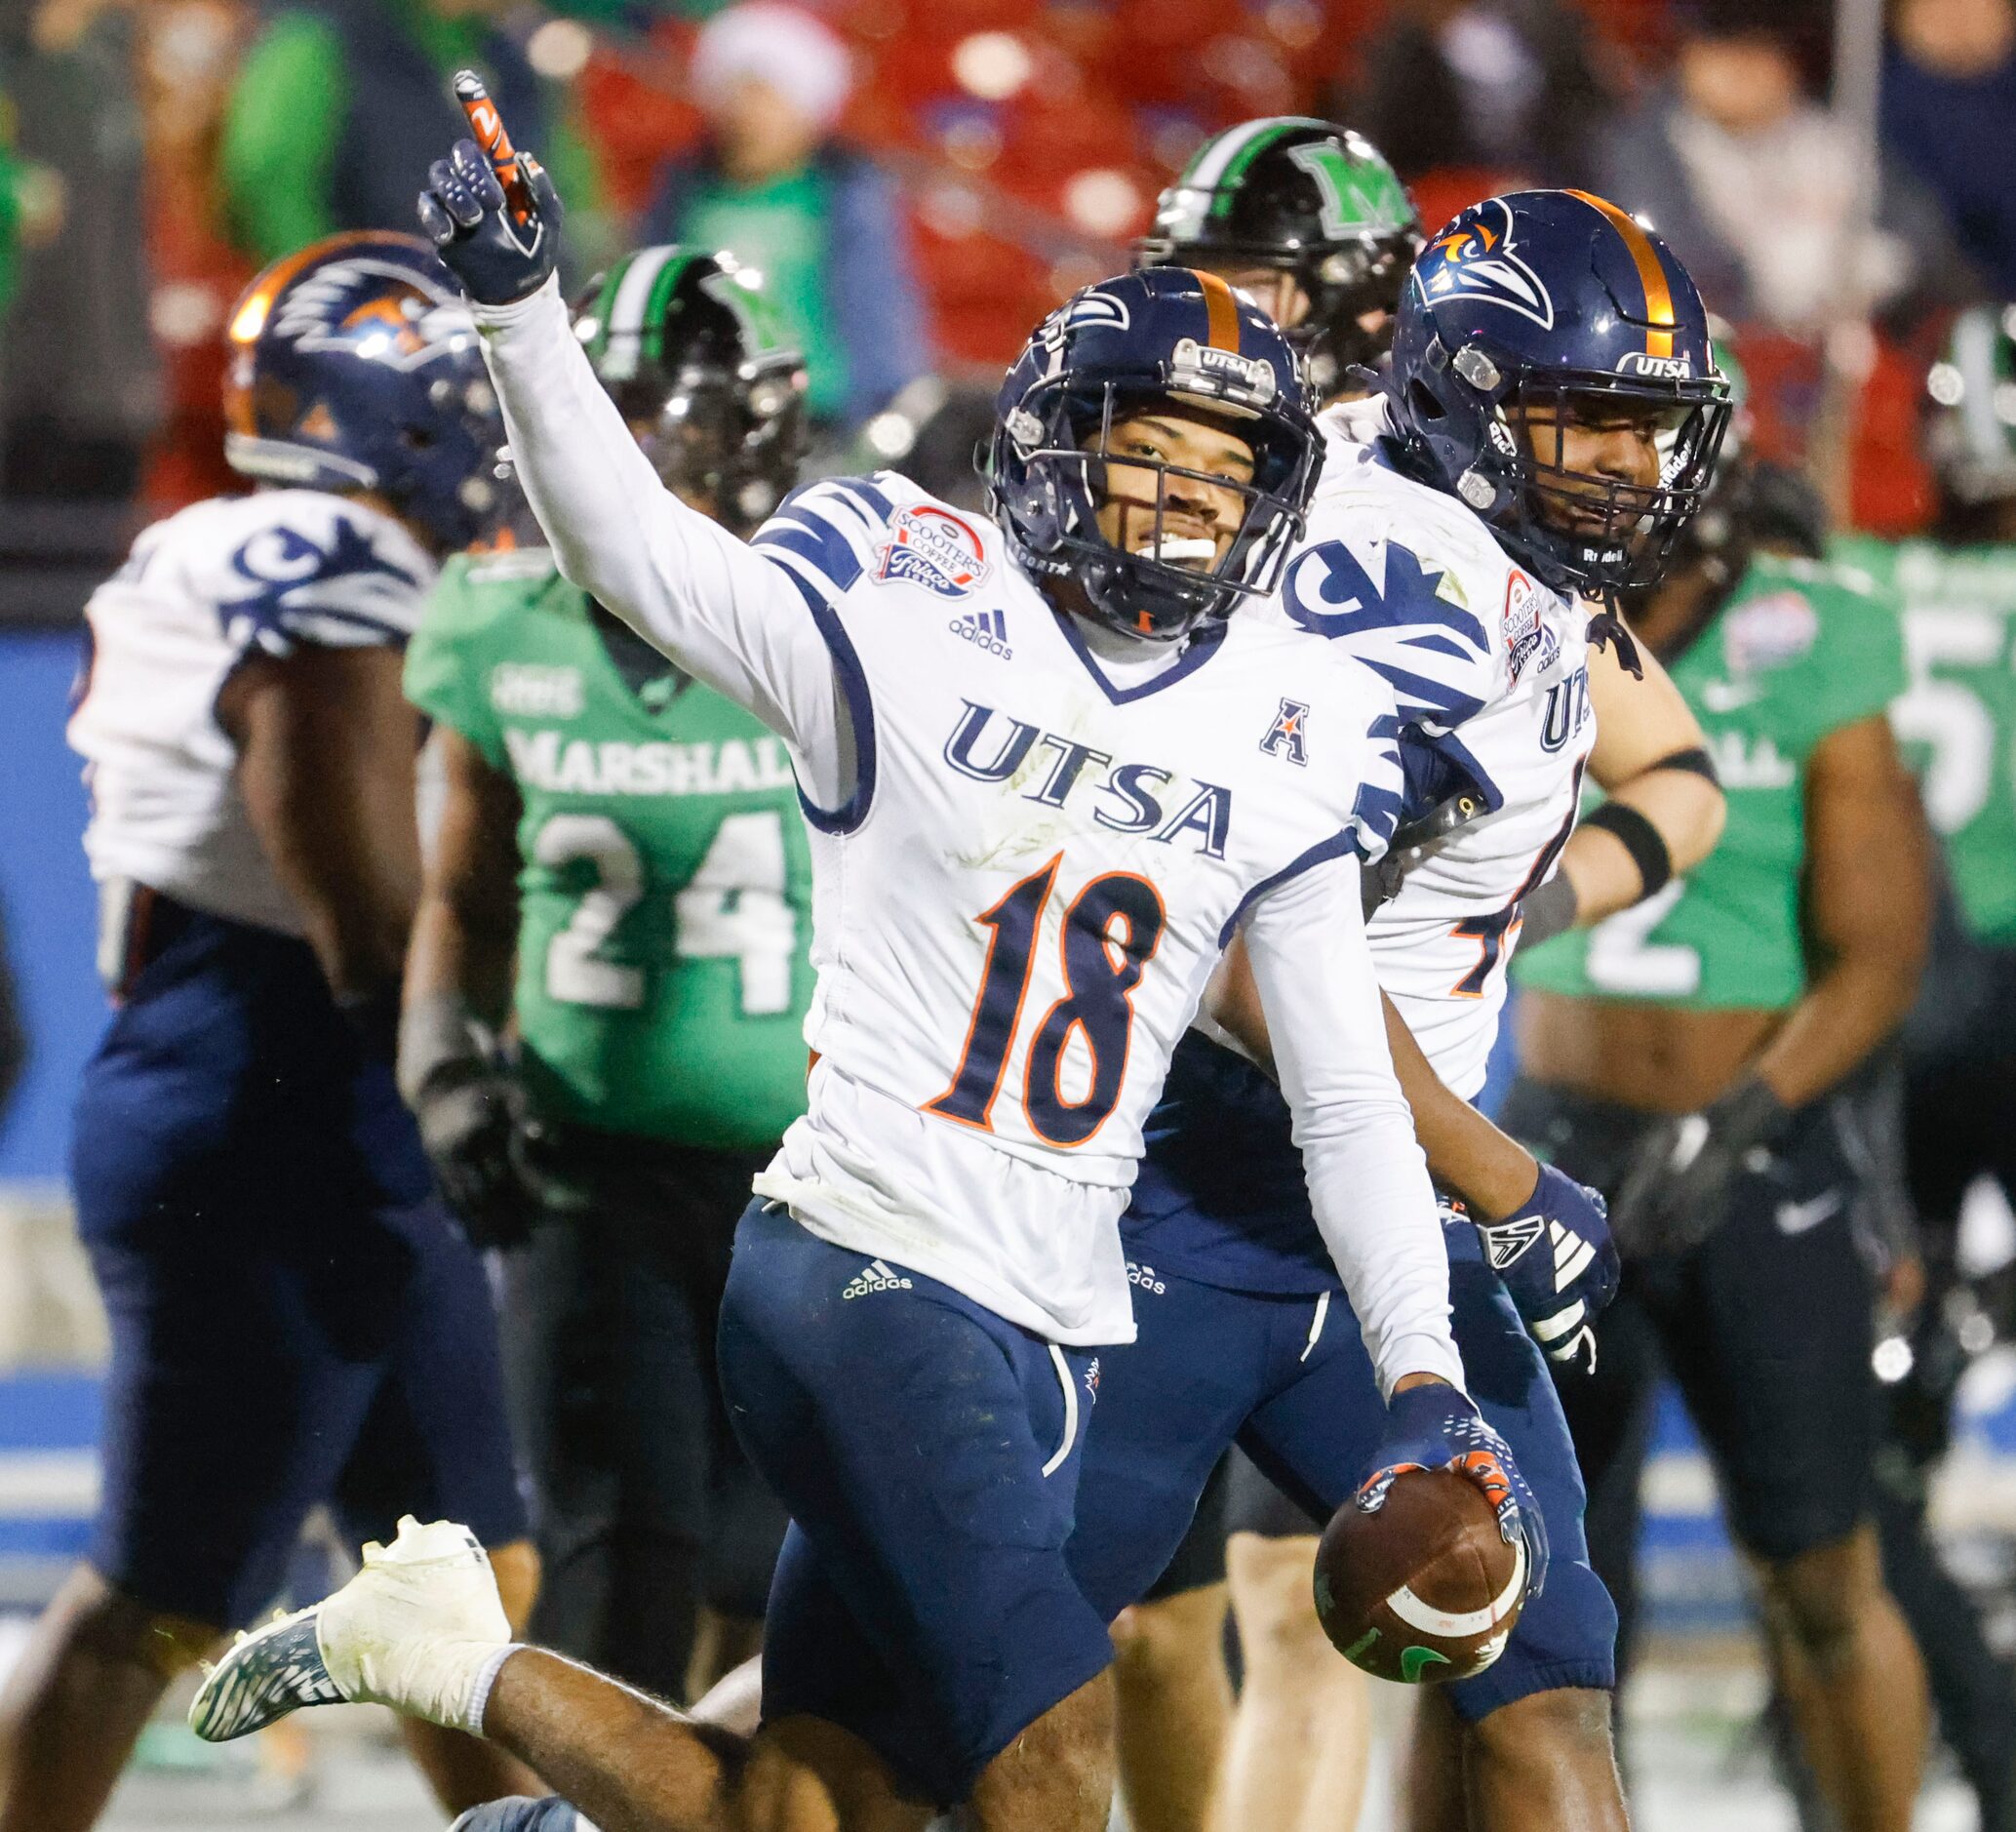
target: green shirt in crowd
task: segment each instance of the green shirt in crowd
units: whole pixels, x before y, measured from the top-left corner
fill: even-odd
[[[1839,557],[1878,577],[1900,606],[1909,684],[1891,710],[1892,723],[1908,762],[1918,777],[1928,816],[1943,839],[1958,902],[1969,931],[1992,945],[2016,945],[2016,545],[1946,547],[1925,539],[1894,543],[1857,536],[1836,543]]]
[[[350,75],[342,35],[335,24],[305,10],[288,8],[267,22],[248,50],[226,106],[217,158],[224,224],[244,249],[264,263],[336,231],[332,210],[333,175],[350,100]],[[387,0],[385,31],[405,31],[441,72],[444,95],[455,71],[482,65],[487,24],[482,16],[449,17],[420,4],[395,5]],[[535,148],[576,218],[599,209],[600,186],[593,158],[577,133],[564,123],[554,129],[555,142]],[[416,222],[394,225],[417,232]]]
[[[561,1120],[723,1151],[771,1145],[805,1108],[804,1016],[811,993],[810,856],[792,771],[782,741],[719,695],[673,672],[633,690],[591,620],[588,599],[560,577],[546,550],[450,561],[406,657],[406,691],[416,707],[458,732],[519,788],[520,927],[514,1004],[525,1082],[537,1110]]]
[[[1583,997],[1650,1001],[1686,1007],[1784,1009],[1801,997],[1807,980],[1799,919],[1807,768],[1816,746],[1833,732],[1883,711],[1905,685],[1903,643],[1894,608],[1867,575],[1844,566],[1759,554],[1719,615],[1669,669],[1702,727],[1727,798],[1726,827],[1716,850],[1692,871],[1631,909],[1515,956],[1514,976],[1519,984]]]

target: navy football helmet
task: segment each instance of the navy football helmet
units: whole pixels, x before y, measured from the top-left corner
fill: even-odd
[[[227,460],[238,473],[267,483],[342,493],[376,492],[446,552],[463,547],[483,534],[503,502],[494,473],[504,430],[461,289],[430,247],[419,237],[380,230],[333,235],[272,264],[252,283],[231,313],[225,396]]]
[[[1668,247],[1616,206],[1583,191],[1539,190],[1489,198],[1467,209],[1428,240],[1403,288],[1395,334],[1390,389],[1397,441],[1407,468],[1458,497],[1492,525],[1503,545],[1550,585],[1606,600],[1653,581],[1706,494],[1729,416],[1729,386],[1715,365],[1707,314],[1688,273]],[[1643,417],[1653,419],[1660,459],[1657,483],[1569,468],[1561,462],[1561,426]]]
[[[1274,590],[1321,468],[1321,442],[1295,354],[1270,319],[1214,274],[1152,267],[1085,288],[1051,314],[1032,337],[999,392],[989,469],[990,505],[1025,571],[1099,622],[1156,641],[1178,641],[1203,620],[1226,616],[1241,598]],[[1250,485],[1128,454],[1125,464],[1155,475],[1154,518],[1137,551],[1113,544],[1098,528],[1097,512],[1106,499],[1112,429],[1131,415],[1168,406],[1214,420],[1252,449]],[[1241,524],[1225,551],[1201,567],[1173,554],[1197,543],[1165,534],[1165,519],[1188,483],[1232,491],[1245,504]]]

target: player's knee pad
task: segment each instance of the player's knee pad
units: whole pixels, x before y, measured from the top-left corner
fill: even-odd
[[[595,1828],[569,1803],[556,1797],[537,1799],[515,1797],[487,1803],[466,1812],[455,1821],[449,1832],[595,1832]]]

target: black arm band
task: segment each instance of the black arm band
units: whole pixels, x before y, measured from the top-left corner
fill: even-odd
[[[1676,751],[1657,760],[1648,767],[1648,771],[1681,771],[1697,775],[1720,788],[1720,776],[1712,755],[1705,747],[1694,746]]]
[[[1669,847],[1653,822],[1637,809],[1614,800],[1606,802],[1583,819],[1582,825],[1607,830],[1623,844],[1640,871],[1641,880],[1640,898],[1653,895],[1667,883],[1673,874]]]

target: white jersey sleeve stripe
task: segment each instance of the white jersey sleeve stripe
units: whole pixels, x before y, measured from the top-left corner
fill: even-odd
[[[872,530],[881,528],[891,520],[895,512],[894,502],[881,488],[866,479],[850,477],[827,480],[827,489],[853,499],[853,504]],[[886,471],[877,476],[890,476]]]
[[[1467,661],[1478,652],[1466,649],[1453,639],[1437,632],[1420,632],[1407,635],[1401,640],[1405,647],[1428,650]]]
[[[765,529],[773,529],[783,522],[793,522],[835,541],[843,542],[853,557],[856,576],[877,560],[877,538],[893,510],[887,497],[867,483],[853,479],[827,479],[800,487],[785,498]]]
[[[1482,710],[1484,701],[1463,690],[1374,656],[1362,654],[1363,660],[1392,687],[1403,716],[1432,723],[1440,727],[1456,727]]]

